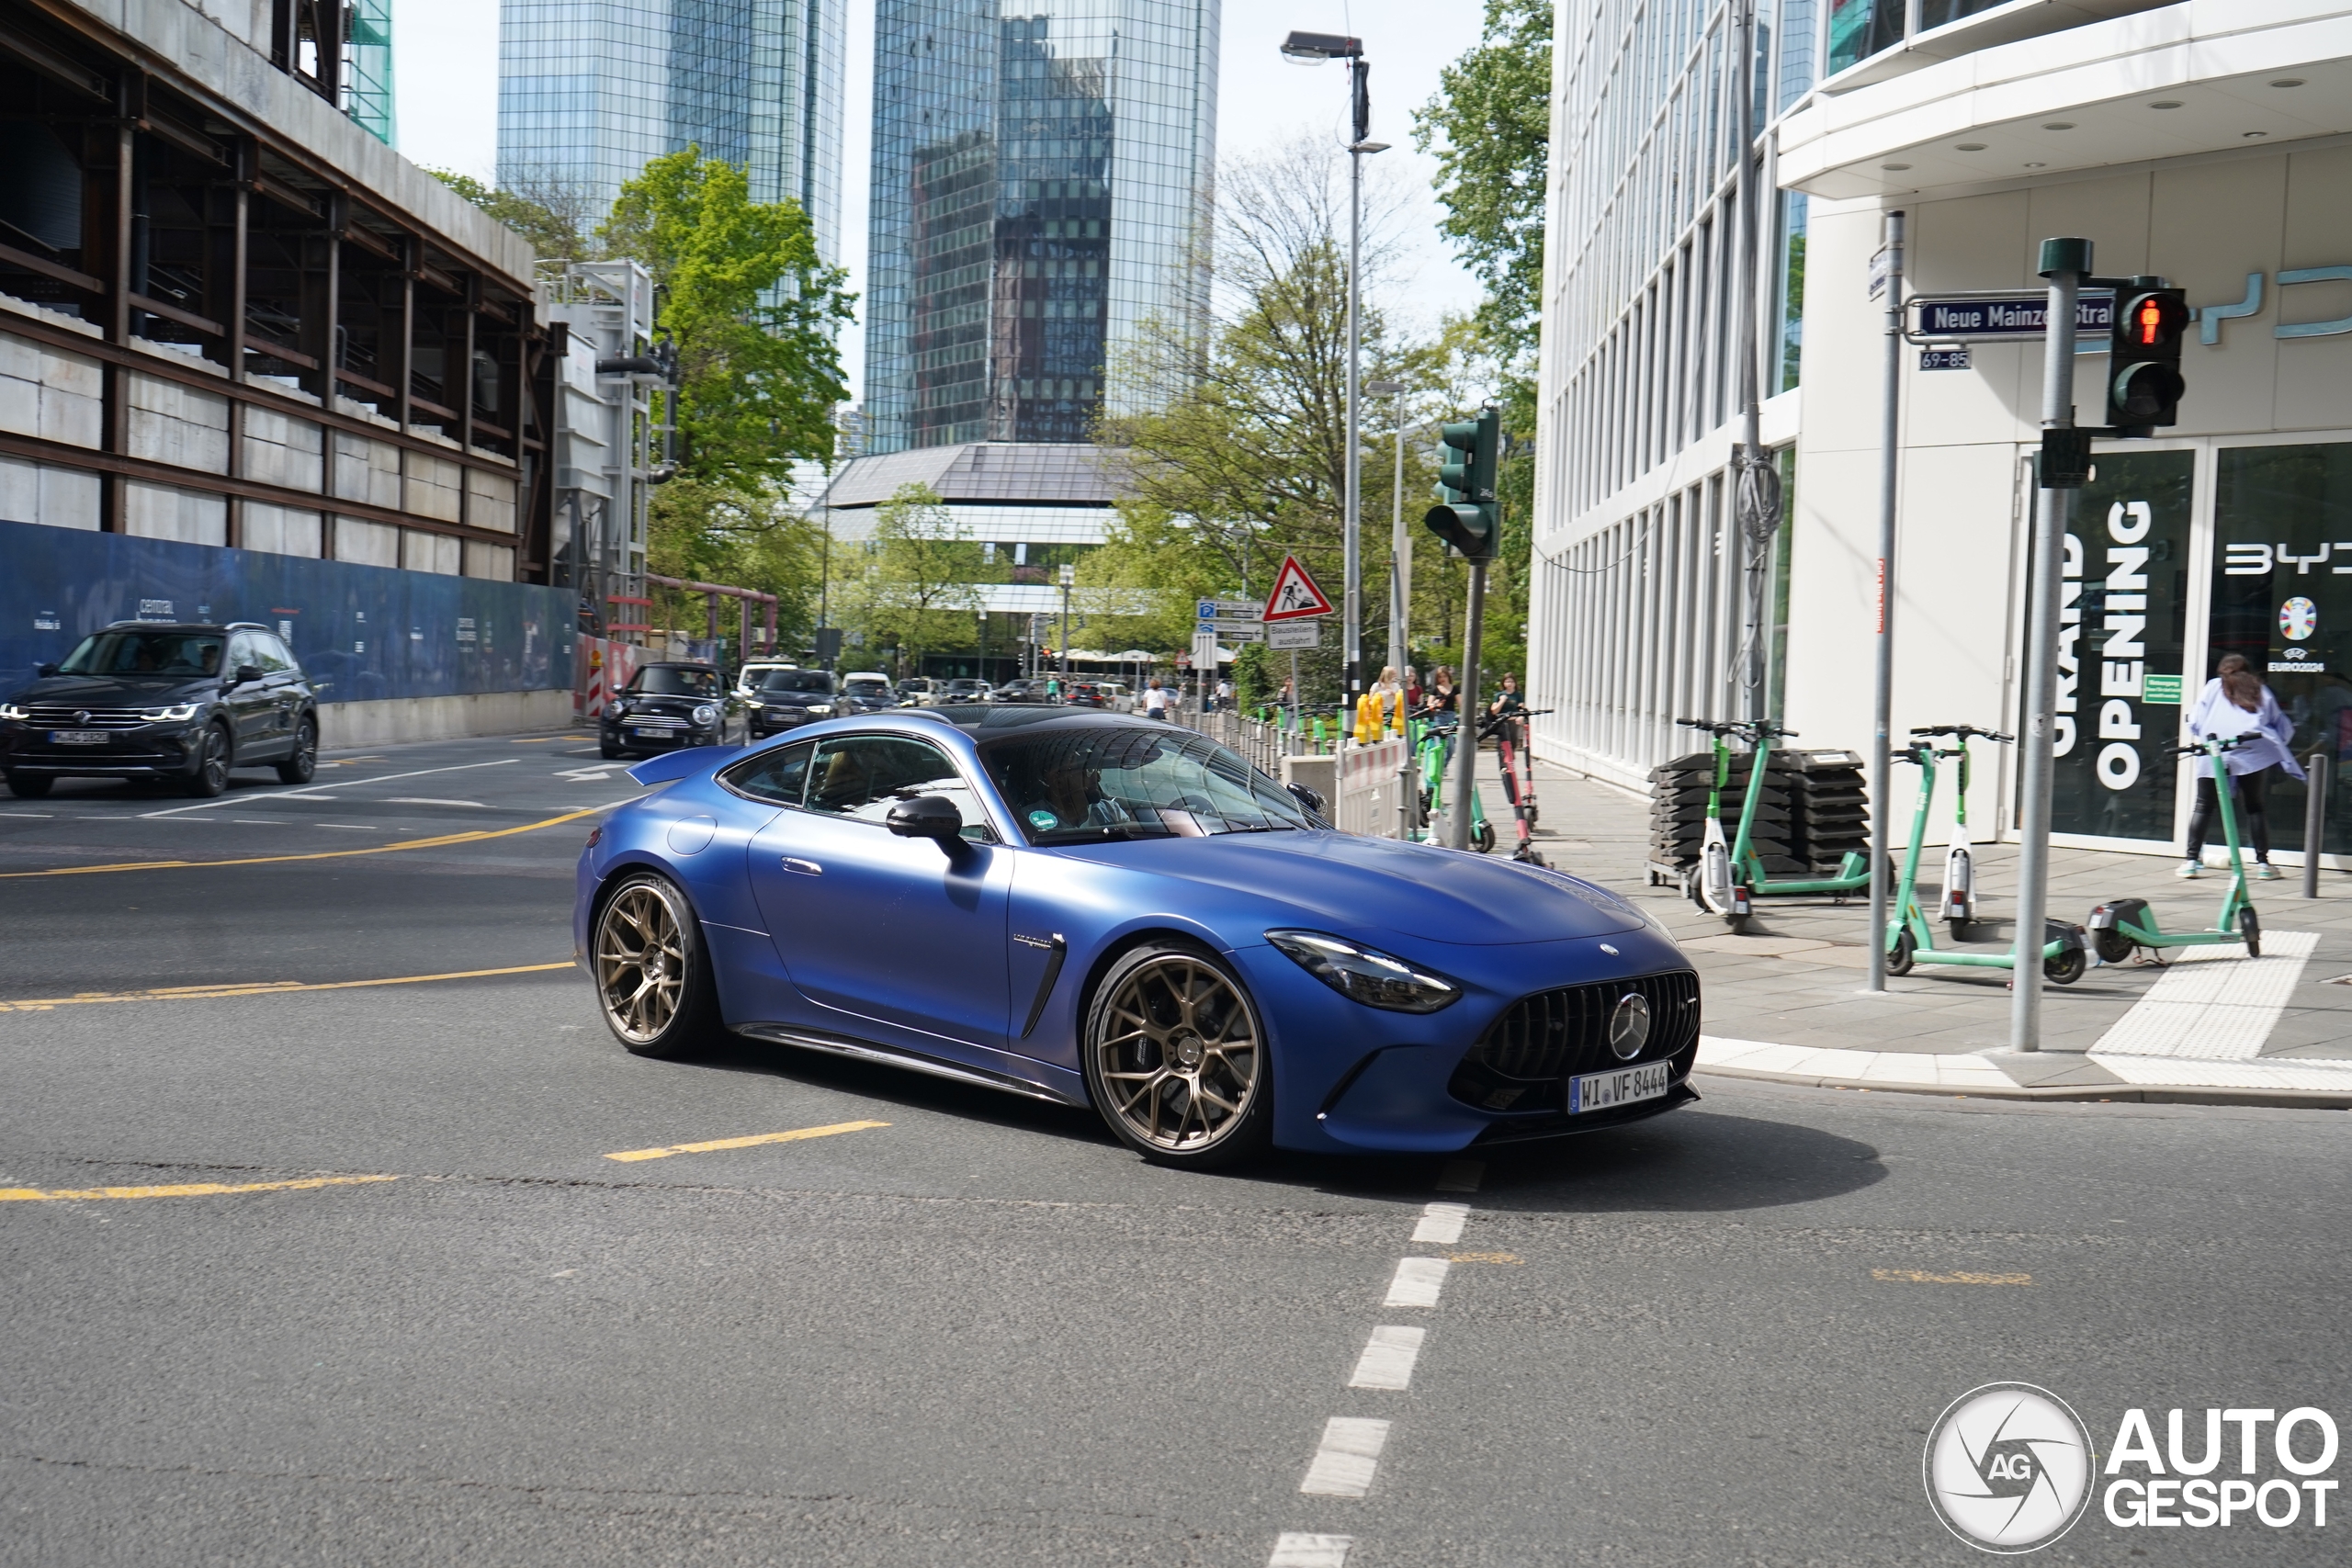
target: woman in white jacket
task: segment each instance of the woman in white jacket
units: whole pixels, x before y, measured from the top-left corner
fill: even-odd
[[[2255,877],[2267,881],[2281,874],[2269,864],[2269,838],[2263,790],[2269,772],[2275,766],[2299,781],[2306,776],[2289,749],[2294,728],[2267,687],[2243,656],[2233,652],[2221,658],[2216,677],[2207,682],[2187,721],[2190,738],[2247,736],[2247,742],[2222,754],[2235,789],[2242,840],[2250,839],[2256,857]],[[2199,758],[2197,797],[2188,829],[2186,860],[2176,874],[2193,878],[2203,874],[2202,852],[2220,806],[2212,757]]]

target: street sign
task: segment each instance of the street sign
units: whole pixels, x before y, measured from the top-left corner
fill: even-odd
[[[1263,620],[1272,623],[1332,615],[1335,607],[1295,557],[1286,555],[1263,610]]]
[[[1892,265],[1892,251],[1890,247],[1883,246],[1870,257],[1868,298],[1874,301],[1882,298],[1890,276]]]
[[[2178,674],[2165,674],[2147,673],[2143,676],[2142,698],[2144,703],[2179,705],[2183,699],[2183,677]]]
[[[1202,621],[1219,620],[1255,621],[1260,618],[1261,607],[1255,600],[1235,599],[1204,599],[1196,600],[1196,618]]]
[[[1191,661],[1194,667],[1215,668],[1218,660],[1218,638],[1213,631],[1196,631],[1191,649]]]
[[[1317,649],[1320,645],[1320,621],[1306,619],[1287,623],[1275,623],[1267,626],[1265,632],[1269,650],[1295,650]]]
[[[1922,371],[1968,370],[1972,368],[1971,352],[1965,345],[1948,348],[1925,349],[1920,352],[1918,367]]]
[[[2012,341],[2044,336],[2047,299],[2041,292],[1999,296],[1915,297],[1909,303],[1914,313],[1912,337],[1947,342]],[[2106,337],[2110,331],[2113,294],[2085,291],[2078,297],[2076,332]]]
[[[1198,630],[1212,630],[1219,639],[1227,643],[1257,642],[1264,640],[1268,627],[1263,621],[1252,617],[1248,619],[1221,619],[1195,623]]]

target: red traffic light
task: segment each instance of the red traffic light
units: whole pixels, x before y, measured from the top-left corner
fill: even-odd
[[[2187,308],[2177,290],[2162,290],[2141,295],[2129,303],[2125,319],[2125,340],[2135,346],[2158,347],[2177,341],[2188,321]]]

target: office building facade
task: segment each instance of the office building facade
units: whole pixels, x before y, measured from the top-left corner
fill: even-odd
[[[2147,440],[2100,440],[2093,481],[2075,498],[2063,570],[2053,824],[2062,841],[2170,854],[2179,848],[2193,790],[2188,770],[2166,752],[2220,657],[2246,656],[2296,724],[2295,751],[2352,751],[2352,8],[2339,0],[2290,0],[2261,9],[2083,0],[2066,6],[1827,6],[1813,44],[1820,79],[1763,129],[1758,150],[1783,202],[1805,199],[1801,382],[1766,404],[1765,434],[1792,480],[1765,632],[1775,643],[1770,706],[1812,746],[1868,744],[1876,620],[1885,306],[1870,289],[1888,212],[1905,213],[1908,297],[1993,290],[2038,300],[2040,242],[2054,235],[2089,238],[2102,276],[2162,275],[2185,288],[2192,310],[2179,423]],[[1531,660],[1538,701],[1577,704],[1539,732],[1543,750],[1627,782],[1689,745],[1672,717],[1727,711],[1740,694],[1723,676],[1742,624],[1736,604],[1704,597],[1734,547],[1723,513],[1671,507],[1726,445],[1721,433],[1654,446],[1621,469],[1598,473],[1561,426],[1549,429]],[[1897,536],[1887,568],[1894,655],[1894,725],[2018,726],[2043,355],[2041,340],[1939,342],[1918,331],[1916,310],[1898,376]],[[1978,766],[1971,823],[2007,829],[2018,779],[2005,748]],[[2107,361],[2102,333],[2083,341],[2075,369],[2076,418],[2101,423]],[[2303,786],[2288,780],[2272,791],[2273,840],[2290,862],[2301,847]],[[1547,299],[1547,347],[1569,357],[1595,328]],[[2352,853],[2352,822],[2331,807],[2324,854]]]
[[[798,199],[811,219],[820,256],[839,261],[842,132],[847,0],[503,0],[501,21],[498,174],[502,186],[576,200],[593,224],[649,160],[689,146],[748,170],[755,200]]]
[[[1206,302],[1202,223],[1214,168],[1218,0],[1009,0],[997,11],[928,0],[882,0],[877,8],[867,319],[866,449],[875,454],[978,441],[1082,442],[1104,405],[1117,363],[1153,321],[1174,332],[1196,331]]]

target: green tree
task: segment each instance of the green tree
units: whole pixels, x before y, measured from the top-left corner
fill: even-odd
[[[843,621],[865,631],[867,647],[897,646],[908,669],[919,671],[925,651],[967,648],[977,640],[978,585],[989,573],[982,546],[967,537],[939,495],[924,484],[901,486],[876,512],[875,528],[843,594]]]
[[[713,582],[777,594],[779,648],[800,648],[814,620],[824,548],[820,530],[769,491],[744,491],[682,476],[653,492],[647,564],[655,574]],[[653,625],[690,629],[708,624],[703,595],[655,586],[649,596],[655,600]],[[730,636],[738,621],[735,604],[719,605],[720,628]],[[764,630],[763,606],[753,614],[754,627]]]
[[[627,183],[599,234],[610,254],[643,262],[662,293],[657,328],[676,346],[682,384],[677,412],[682,472],[740,488],[783,481],[796,459],[831,460],[835,448],[834,408],[850,396],[842,380],[835,335],[853,310],[842,269],[825,265],[817,254],[810,220],[796,200],[763,204],[751,199],[746,171],[690,148],[650,161],[641,175]]]
[[[1438,196],[1447,213],[1440,227],[1488,291],[1478,319],[1510,360],[1532,354],[1540,314],[1549,127],[1553,11],[1552,0],[1487,0],[1481,43],[1442,71],[1440,92],[1414,115],[1416,143],[1439,161]]]
[[[594,199],[582,188],[558,181],[526,181],[506,187],[494,187],[472,176],[429,165],[424,170],[457,194],[526,239],[541,261],[569,263],[594,259],[591,236]]]

